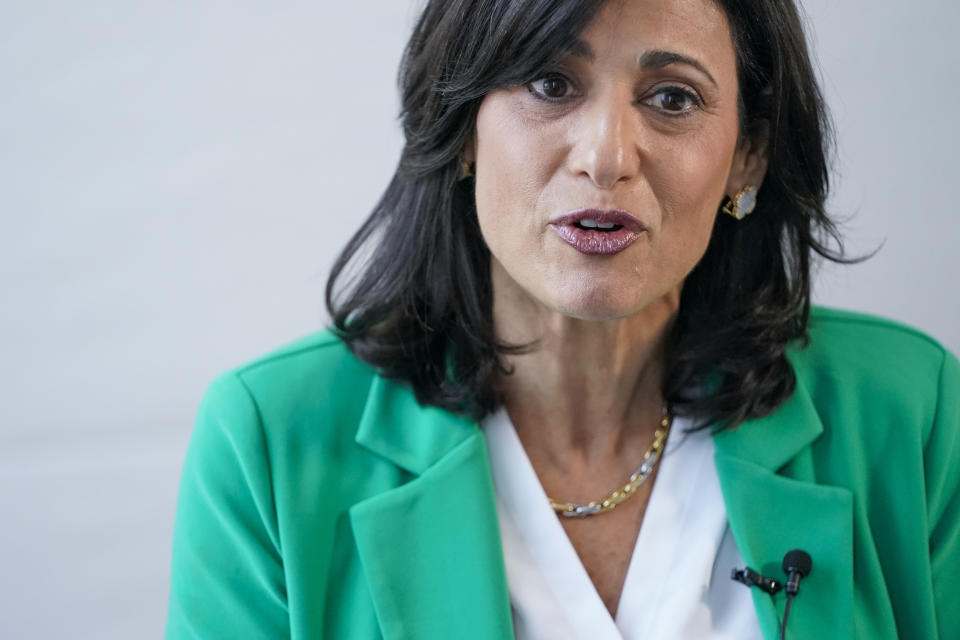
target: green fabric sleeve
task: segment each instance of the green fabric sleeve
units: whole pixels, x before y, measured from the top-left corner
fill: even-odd
[[[283,565],[271,482],[269,457],[258,408],[239,376],[228,372],[213,383],[202,401],[183,467],[173,541],[171,588],[166,634],[167,640],[230,638],[290,638]]]
[[[941,371],[937,413],[925,447],[927,500],[930,534],[931,567],[939,638],[960,638],[960,609],[957,605],[960,592],[960,364],[955,356],[947,352]]]

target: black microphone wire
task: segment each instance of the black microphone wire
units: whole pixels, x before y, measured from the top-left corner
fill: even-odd
[[[791,605],[794,595],[788,593],[787,596],[785,608],[781,626],[780,640],[786,640],[786,632],[787,622],[790,610]]]

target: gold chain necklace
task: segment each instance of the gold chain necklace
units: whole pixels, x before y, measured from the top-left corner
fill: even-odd
[[[567,502],[562,502],[549,498],[552,507],[561,517],[580,518],[603,513],[610,511],[636,493],[637,488],[642,485],[654,468],[659,460],[672,423],[672,417],[669,413],[668,409],[665,405],[660,423],[652,443],[645,453],[640,465],[630,477],[627,483],[614,491],[604,499],[583,504]]]

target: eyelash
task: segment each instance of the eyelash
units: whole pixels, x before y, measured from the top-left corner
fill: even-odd
[[[703,107],[702,101],[694,91],[681,86],[669,85],[660,88],[648,98],[640,100],[644,103],[649,99],[666,92],[679,93],[689,100],[693,108],[682,112],[671,112],[667,110],[658,108],[657,111],[669,118],[680,118],[690,115],[694,110]],[[570,99],[570,97],[551,98],[543,95],[533,88],[536,84],[548,79],[561,79],[572,88],[573,84],[567,77],[559,73],[548,73],[525,85],[528,92],[536,99],[545,103],[555,105],[560,104]]]

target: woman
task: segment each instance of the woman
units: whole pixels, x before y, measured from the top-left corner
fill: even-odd
[[[547,638],[780,637],[879,638],[960,637],[960,616],[949,604],[960,583],[960,469],[960,364],[929,338],[879,319],[809,308],[810,253],[840,260],[824,242],[836,233],[826,213],[826,117],[792,0],[606,0],[431,0],[408,45],[401,72],[406,146],[398,170],[380,203],[335,265],[327,295],[335,326],[221,377],[207,393],[185,463],[175,537],[168,638]],[[787,597],[781,559],[794,548],[812,557],[795,600]]]

